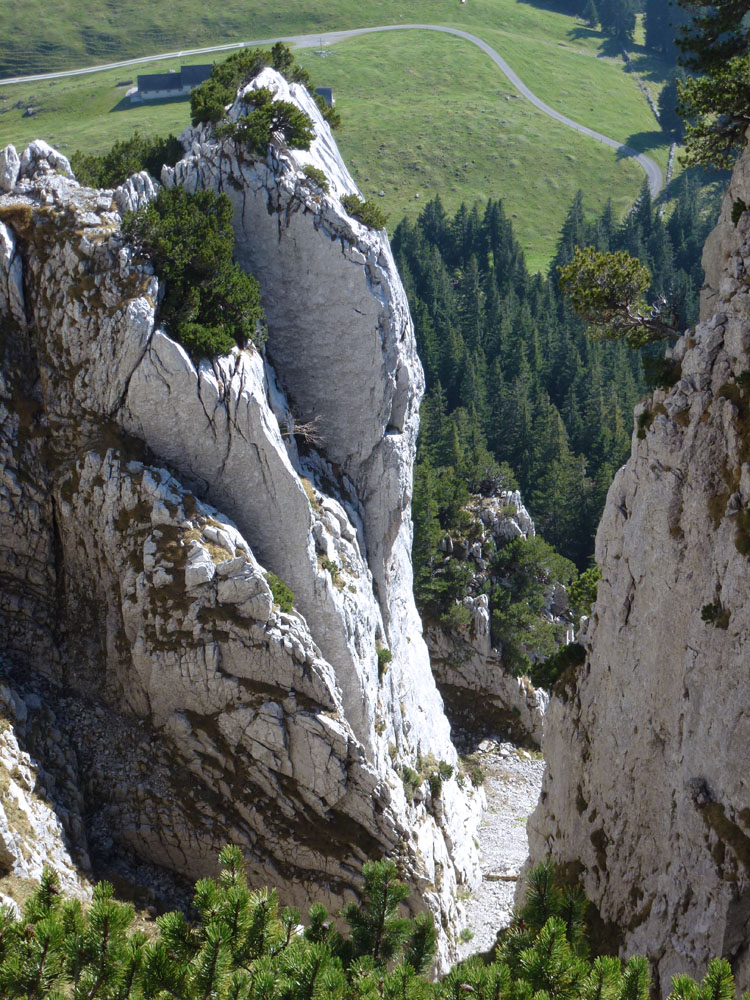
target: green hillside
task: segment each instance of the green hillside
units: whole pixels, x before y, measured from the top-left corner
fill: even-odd
[[[547,264],[567,206],[578,187],[585,189],[587,209],[598,212],[610,196],[618,213],[624,212],[638,194],[643,175],[637,165],[546,117],[521,98],[483,52],[466,40],[431,31],[373,33],[334,45],[297,50],[297,55],[318,84],[332,86],[345,124],[337,139],[358,184],[366,195],[379,198],[393,225],[405,214],[414,218],[424,201],[439,192],[448,209],[488,197],[503,198],[533,270]],[[192,36],[192,0],[182,1],[184,35],[170,34],[168,17],[156,32],[149,29],[149,10],[132,0],[110,16],[110,35],[114,39],[127,12],[141,24],[140,51],[239,38],[242,25],[254,36],[343,27],[375,21],[452,23],[475,32],[500,52],[537,95],[558,110],[591,127],[649,153],[665,169],[667,145],[638,86],[609,42],[578,20],[512,0],[471,0],[466,5],[412,1],[404,7],[381,1],[363,10],[340,0],[319,13],[256,2],[252,25],[239,21],[239,6],[228,4],[221,34],[210,35],[211,12],[200,14],[205,31],[199,39]],[[82,76],[0,88],[0,145],[13,141],[18,147],[39,136],[66,151],[100,152],[137,130],[146,133],[180,132],[189,122],[186,100],[132,108],[124,95],[139,71],[156,72],[212,57],[198,56]],[[133,55],[132,37],[124,37],[119,50],[97,43],[86,25],[102,5],[95,0],[81,16],[61,25],[56,48],[45,63],[43,37],[13,47],[14,59],[25,51],[26,63],[12,68],[36,69]],[[0,24],[12,15],[22,20],[14,1],[0,11]],[[11,29],[20,39],[30,15]],[[649,73],[652,83],[659,73],[651,63]]]
[[[516,36],[526,34],[538,40],[546,37],[556,40],[567,32],[571,19],[551,11],[507,0],[470,0],[464,5],[455,0],[371,0],[366,6],[349,0],[329,0],[324,5],[310,0],[255,0],[251,3],[229,0],[219,5],[208,5],[198,0],[178,0],[168,5],[154,4],[147,0],[86,0],[56,0],[53,10],[42,0],[6,0],[0,7],[0,77],[58,70],[181,49],[276,36],[384,24],[418,22],[459,26],[469,30],[492,27]],[[577,47],[596,48],[598,43],[584,33],[576,39]]]
[[[548,118],[522,98],[483,52],[466,40],[432,32],[416,30],[365,35],[336,45],[298,50],[298,57],[320,85],[332,86],[345,124],[338,137],[343,155],[365,195],[379,198],[393,225],[404,215],[415,217],[424,201],[439,192],[449,210],[479,198],[503,198],[533,269],[546,266],[566,210],[577,188],[585,189],[587,209],[599,211],[609,196],[622,214],[637,196],[643,176],[639,166]],[[601,56],[605,41],[574,19],[509,0],[484,5],[491,28],[475,24],[477,10],[473,7],[466,24],[499,50],[540,98],[584,124],[645,150],[665,168],[667,147],[641,92],[618,56]],[[101,152],[136,130],[146,133],[180,132],[188,123],[187,100],[132,107],[124,95],[140,69],[156,72],[207,59],[203,56],[56,80],[0,88],[0,145],[13,141],[18,147],[39,136],[65,151]],[[414,18],[422,4],[409,6]],[[444,5],[432,5],[432,18]],[[350,23],[343,14],[337,27]],[[301,15],[294,27],[306,27]],[[278,30],[291,30],[286,20]]]

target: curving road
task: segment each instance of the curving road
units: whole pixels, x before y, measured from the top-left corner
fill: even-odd
[[[0,79],[0,86],[75,76],[138,65],[167,59],[214,53],[252,46],[266,45],[280,41],[304,48],[324,44],[330,44],[365,34],[399,30],[425,30],[441,32],[459,37],[479,47],[503,73],[518,92],[543,113],[578,132],[610,147],[623,156],[635,159],[645,172],[652,197],[657,197],[663,186],[663,178],[660,168],[652,159],[632,148],[583,125],[556,111],[540,99],[528,88],[497,51],[477,36],[458,28],[425,24],[398,24],[301,35],[282,36],[203,48],[184,50],[116,62],[80,69]]]

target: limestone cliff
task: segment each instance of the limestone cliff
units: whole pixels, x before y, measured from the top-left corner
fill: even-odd
[[[750,212],[734,213],[750,201],[750,156],[746,153],[735,169],[718,224],[703,254],[706,277],[701,322],[678,341],[671,355],[679,366],[677,381],[637,407],[631,457],[611,486],[595,547],[602,578],[585,642],[590,654],[578,677],[565,679],[549,706],[545,744],[547,767],[540,803],[529,824],[532,855],[572,864],[623,952],[650,955],[665,993],[673,973],[702,974],[711,956],[729,957],[742,989],[750,987],[750,824],[747,754],[750,743],[750,645]]]
[[[409,493],[423,381],[406,302],[386,238],[348,217],[338,198],[355,189],[317,108],[303,89],[266,70],[251,86],[270,86],[310,114],[317,134],[309,153],[292,153],[276,140],[261,159],[199,127],[182,136],[186,155],[161,181],[225,191],[235,205],[236,259],[259,278],[268,324],[267,351],[248,349],[197,366],[156,324],[159,282],[119,232],[122,214],[155,196],[155,180],[139,174],[114,192],[84,189],[73,180],[66,160],[42,143],[0,157],[0,304],[3,362],[0,390],[0,622],[17,675],[50,702],[65,702],[76,747],[91,854],[106,867],[126,855],[194,878],[214,869],[217,850],[229,840],[244,848],[254,881],[277,885],[286,900],[303,905],[317,897],[336,905],[356,891],[363,860],[386,854],[395,857],[442,928],[441,961],[450,954],[457,885],[474,879],[476,798],[453,777],[429,788],[429,769],[457,761],[411,593]],[[284,613],[274,602],[266,572],[280,576],[294,592],[294,611]],[[407,799],[399,771],[419,759],[425,788]],[[301,172],[307,161],[328,172],[329,196]],[[296,431],[314,420],[317,441],[298,448]],[[386,647],[393,657],[386,666],[377,651]]]

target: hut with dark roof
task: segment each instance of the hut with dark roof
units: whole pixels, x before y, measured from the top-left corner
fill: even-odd
[[[182,66],[180,71],[172,71],[165,73],[137,75],[137,87],[130,94],[131,103],[139,103],[188,96],[191,90],[208,78],[213,68],[212,64],[199,64],[195,65]]]

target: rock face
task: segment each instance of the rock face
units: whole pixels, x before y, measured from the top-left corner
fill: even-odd
[[[747,752],[750,741],[750,688],[747,683],[750,625],[750,370],[750,211],[732,223],[733,204],[750,200],[750,159],[746,153],[736,168],[717,225],[704,254],[706,277],[701,323],[678,341],[672,353],[682,370],[674,387],[659,390],[637,408],[631,458],[613,482],[597,538],[596,555],[603,574],[585,642],[590,653],[579,677],[551,699],[545,742],[547,768],[540,803],[529,824],[532,855],[578,866],[584,887],[626,952],[650,955],[665,993],[671,975],[679,971],[701,976],[710,957],[724,955],[731,960],[741,989],[750,988],[750,821]]]
[[[477,796],[452,777],[429,794],[429,762],[457,764],[411,591],[411,475],[423,381],[405,298],[385,235],[371,232],[346,215],[337,197],[355,190],[317,108],[303,89],[266,70],[251,86],[270,86],[300,105],[314,121],[317,136],[309,153],[291,153],[274,143],[262,161],[198,128],[185,134],[186,157],[162,176],[163,183],[224,190],[235,205],[236,256],[260,281],[268,323],[267,355],[251,348],[198,366],[154,323],[159,281],[120,235],[121,214],[154,198],[157,186],[141,174],[113,192],[80,188],[57,153],[37,142],[19,157],[9,146],[0,160],[0,318],[4,356],[0,389],[0,626],[9,638],[8,658],[24,668],[27,683],[43,678],[47,698],[75,703],[69,714],[89,737],[78,743],[92,857],[108,866],[118,851],[193,878],[214,870],[217,850],[229,840],[242,846],[255,882],[277,884],[284,899],[302,906],[319,897],[335,906],[356,891],[366,858],[393,855],[417,890],[416,906],[433,910],[442,928],[440,962],[451,954],[450,928],[458,927],[455,889],[476,877]],[[425,773],[421,794],[406,796],[400,769],[419,760]],[[284,613],[273,599],[271,571],[292,588],[295,610]],[[300,171],[306,161],[328,171],[332,189],[328,197]],[[94,705],[117,738],[102,741]]]
[[[537,746],[541,745],[544,714],[547,702],[546,693],[533,687],[527,678],[515,677],[503,667],[502,648],[493,647],[488,598],[481,590],[488,580],[488,562],[495,549],[516,539],[534,537],[535,527],[518,491],[503,491],[494,497],[473,496],[465,508],[472,518],[472,528],[466,533],[472,537],[458,542],[447,535],[441,544],[444,552],[470,562],[475,572],[462,603],[471,613],[471,624],[458,628],[449,628],[445,624],[432,622],[426,625],[425,634],[434,674],[452,721],[469,723],[470,728],[483,727],[494,733],[510,731],[516,739],[529,740]]]
[[[0,864],[3,874],[0,878],[0,904],[10,905],[15,911],[24,899],[30,883],[38,883],[45,866],[50,865],[58,872],[62,889],[66,894],[86,898],[91,893],[88,883],[81,875],[81,868],[88,867],[88,857],[78,849],[71,857],[71,846],[82,841],[83,825],[80,809],[82,799],[75,780],[75,757],[70,746],[65,743],[53,713],[36,697],[24,698],[5,684],[0,684]],[[40,766],[37,758],[41,750],[58,776]],[[53,808],[49,798],[54,798],[58,808]]]

